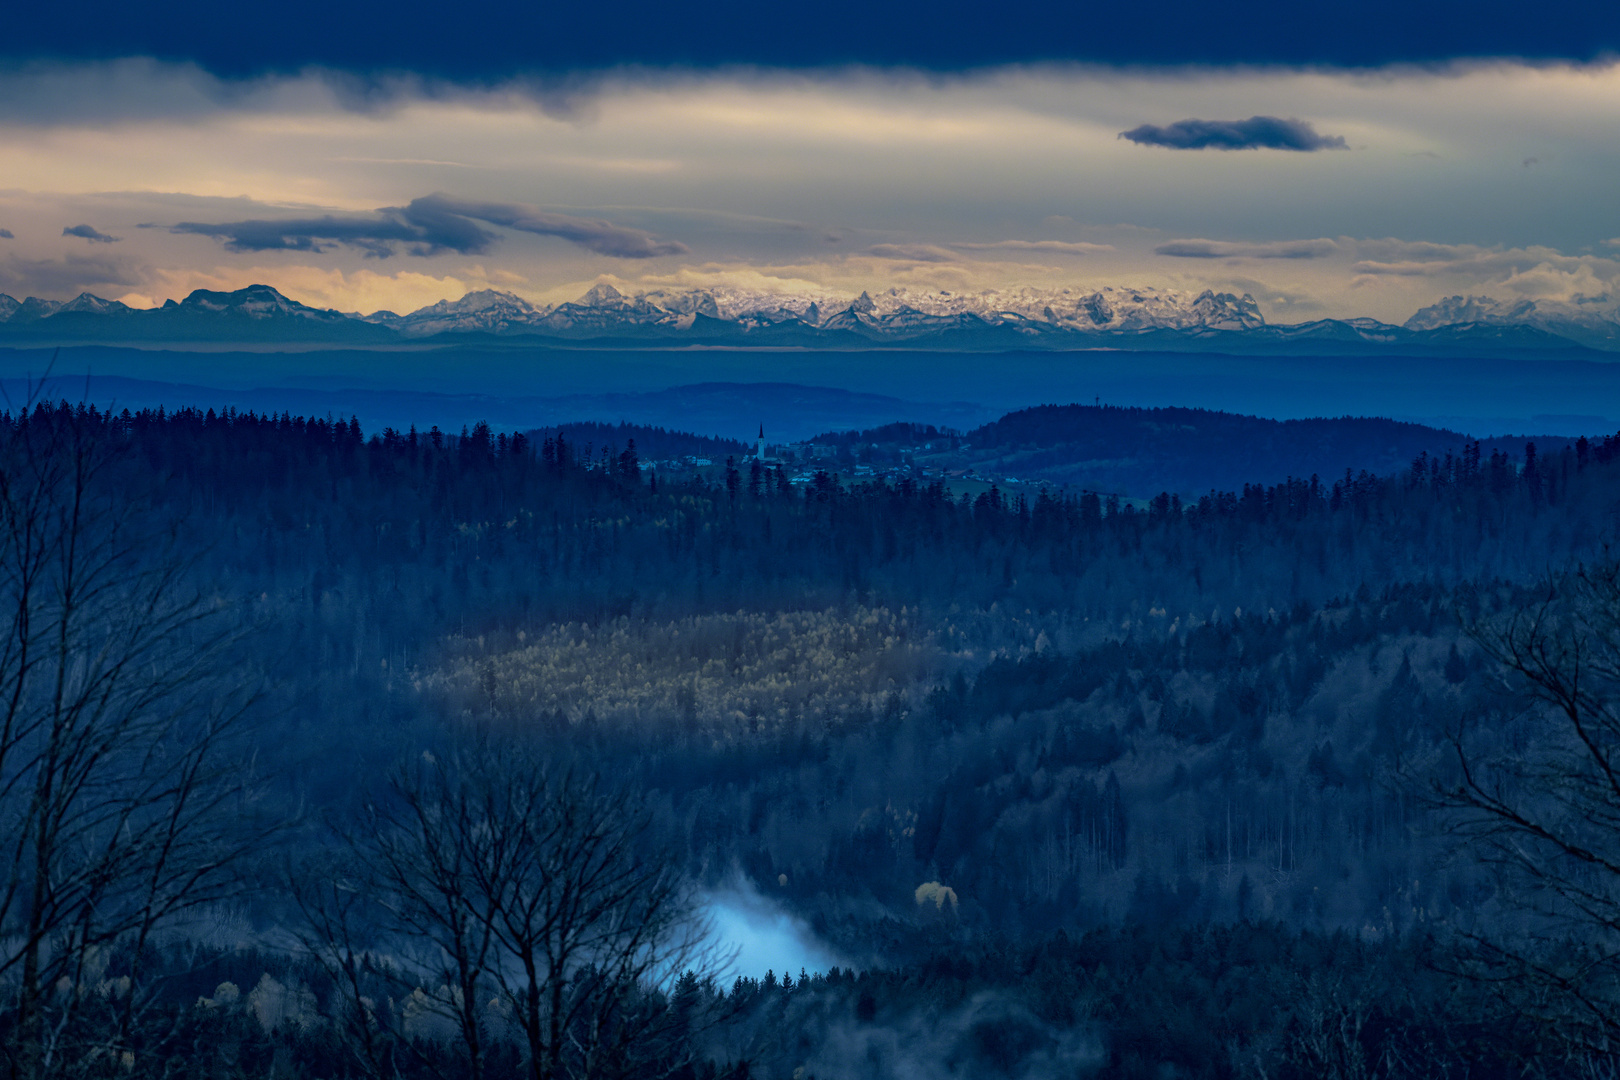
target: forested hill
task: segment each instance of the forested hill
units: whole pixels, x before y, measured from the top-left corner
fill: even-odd
[[[847,956],[885,957],[889,920],[914,920],[919,882],[955,889],[965,927],[1014,935],[1115,919],[1232,918],[1249,911],[1323,927],[1406,920],[1444,900],[1451,877],[1399,868],[1431,857],[1379,780],[1381,764],[1432,745],[1428,726],[1473,709],[1489,687],[1477,654],[1448,659],[1458,638],[1455,608],[1503,603],[1502,583],[1530,583],[1571,560],[1596,556],[1612,533],[1620,475],[1620,438],[1535,456],[1427,457],[1389,476],[1249,485],[1194,501],[1161,494],[1144,509],[1089,493],[1022,498],[953,492],[943,480],[840,483],[826,472],[799,486],[772,468],[666,475],[638,469],[626,450],[498,435],[479,425],[463,437],[364,434],[355,423],[190,411],[111,416],[63,409],[32,413],[27,425],[90,427],[118,448],[109,477],[123,498],[147,500],[209,543],[200,568],[253,619],[278,718],[264,728],[266,758],[297,757],[301,797],[318,806],[350,797],[358,761],[380,767],[443,724],[490,720],[539,738],[578,740],[607,770],[666,802],[661,819],[698,874],[742,873],[817,924]]]
[[[928,1075],[1035,1076],[1073,1034],[1131,1079],[1176,1075],[1225,1080],[1288,1055],[1258,1034],[1209,1041],[1251,1012],[1280,1040],[1295,1039],[1344,986],[1364,986],[1368,1061],[1383,1060],[1393,1031],[1452,1048],[1487,1025],[1482,1005],[1455,1012],[1452,982],[1404,975],[1454,915],[1484,935],[1519,925],[1516,898],[1413,791],[1453,790],[1461,752],[1539,763],[1561,746],[1462,628],[1545,602],[1547,572],[1601,557],[1620,517],[1620,436],[1554,450],[1423,456],[1388,474],[1244,484],[1193,500],[1162,492],[1143,507],[1088,491],[1017,496],[907,475],[842,482],[826,470],[797,485],[781,469],[643,470],[629,449],[489,430],[364,433],[357,422],[193,410],[108,413],[64,404],[0,416],[0,506],[14,524],[58,528],[90,505],[108,568],[189,596],[222,627],[222,662],[195,695],[210,710],[217,687],[255,700],[239,733],[252,799],[218,798],[208,822],[274,822],[282,849],[251,843],[220,911],[243,911],[261,943],[335,932],[275,885],[293,856],[323,867],[348,858],[350,836],[391,845],[407,828],[377,821],[390,767],[435,770],[472,734],[608,778],[649,815],[641,852],[661,852],[703,896],[731,892],[813,934],[842,962],[896,975],[738,982],[726,1000],[741,1049],[699,1047],[719,1061],[758,1061],[757,1077],[864,1075],[883,1080],[916,1073],[834,1059],[853,1029],[893,1041],[959,1019],[966,1034]],[[418,1024],[444,951],[394,917],[404,885],[337,889],[378,922],[353,927],[368,954],[415,965],[398,985],[336,952],[358,1004],[344,1013],[339,978],[234,949],[229,968],[173,999],[181,1022],[233,1023],[332,1056],[346,1030],[453,1056],[453,1028]],[[62,610],[50,552],[14,526],[2,575],[25,636],[34,613]],[[288,1078],[475,1076],[470,1068],[360,1071],[288,1065]],[[511,1012],[466,1008],[467,1033],[512,1042]],[[38,815],[32,783],[0,785],[0,819]],[[61,866],[107,838],[69,816]],[[77,1002],[45,968],[35,996],[55,1010]],[[489,1002],[495,960],[450,1001]],[[105,911],[92,892],[61,933],[100,949],[73,921]],[[77,668],[33,692],[40,717]],[[1306,1064],[1271,1076],[1368,1075]],[[141,893],[149,879],[114,865],[122,889]],[[484,849],[482,818],[462,817],[468,844]],[[284,986],[300,1020],[265,1005]],[[196,968],[180,949],[161,974]],[[195,635],[176,631],[187,665]],[[0,944],[26,936],[13,917]],[[1305,964],[1309,985],[1280,979]]]
[[[1162,490],[1196,496],[1215,490],[1238,490],[1243,484],[1318,476],[1325,482],[1344,476],[1346,470],[1386,475],[1405,469],[1420,453],[1436,458],[1462,454],[1471,439],[1462,433],[1383,418],[1355,417],[1278,420],[1191,408],[1140,408],[1074,405],[1044,405],[1014,412],[963,435],[962,457],[982,470],[1146,497]],[[1524,437],[1480,440],[1484,457],[1499,449],[1517,455],[1523,452]],[[1544,454],[1574,443],[1571,438],[1537,437],[1538,449]]]
[[[529,432],[528,436],[533,445],[542,445],[548,437],[560,436],[586,453],[589,448],[611,448],[614,454],[632,445],[641,460],[660,460],[695,456],[721,460],[729,456],[741,457],[748,449],[743,442],[734,439],[670,430],[663,427],[621,422],[617,424],[583,421],[555,425]]]

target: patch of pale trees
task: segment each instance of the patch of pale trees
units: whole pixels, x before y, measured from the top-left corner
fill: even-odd
[[[950,659],[913,611],[858,607],[850,611],[736,612],[658,623],[622,618],[595,626],[568,624],[555,626],[504,649],[486,647],[481,639],[459,639],[449,644],[450,661],[416,679],[417,690],[444,699],[465,716],[527,721],[538,715],[560,713],[574,723],[591,714],[597,721],[675,723],[721,732],[777,729],[807,722],[813,724],[884,706],[892,696],[905,698],[937,679]]]

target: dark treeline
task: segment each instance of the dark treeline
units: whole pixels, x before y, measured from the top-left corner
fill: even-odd
[[[902,1075],[907,1059],[960,1075],[1440,1075],[1452,1061],[1484,1076],[1537,1067],[1578,1071],[1569,1010],[1455,975],[1481,955],[1458,927],[1501,944],[1522,930],[1554,942],[1490,864],[1457,847],[1443,803],[1484,729],[1497,747],[1545,740],[1531,692],[1511,681],[1484,630],[1545,599],[1548,574],[1603,557],[1620,505],[1620,440],[1418,457],[1388,476],[1360,471],[1135,504],[1090,493],[956,496],[942,482],[849,482],[827,471],[798,486],[779,471],[737,457],[715,478],[642,469],[640,445],[489,430],[364,433],[354,421],[189,410],[112,413],[60,404],[0,416],[10,521],[28,521],[27,490],[74,490],[164,542],[116,546],[108,578],[161,562],[218,625],[227,681],[254,700],[231,729],[254,829],[284,825],[231,862],[247,885],[203,897],[220,925],[133,945],[122,928],[97,947],[97,986],[164,970],[143,1001],[168,1024],[139,1028],[186,1061],[218,1061],[214,1050],[175,1051],[174,1034],[236,1055],[195,1075],[516,1075],[541,1059],[544,1040],[503,1010],[533,999],[507,967],[446,947],[455,970],[412,951],[423,930],[384,900],[417,887],[399,867],[438,866],[427,829],[453,803],[468,815],[456,849],[488,896],[481,910],[453,860],[440,925],[492,929],[530,880],[484,847],[495,804],[446,789],[418,820],[396,812],[427,797],[401,779],[400,763],[453,762],[468,738],[509,740],[549,768],[603,776],[646,816],[623,846],[705,892],[795,914],[841,964],[821,977],[693,984],[614,991],[615,1030],[657,1032],[619,1065],[622,1075]],[[289,863],[339,884],[340,919],[281,878]],[[42,989],[9,1023],[25,1049],[56,1006]],[[234,933],[265,952],[213,957]],[[583,1057],[554,1075],[616,1075]],[[109,1045],[136,1045],[132,1014]],[[13,1071],[45,1076],[37,1053]],[[51,465],[94,459],[93,475]]]
[[[721,460],[729,456],[741,456],[746,449],[744,444],[734,439],[695,435],[681,431],[672,431],[662,427],[623,423],[571,422],[529,432],[530,441],[543,442],[546,437],[562,437],[566,443],[582,448],[604,447],[627,447],[634,441],[640,457],[647,460],[664,460],[695,456]]]
[[[1453,978],[1464,959],[1427,940],[1373,946],[1343,934],[1301,933],[1273,923],[1166,930],[1137,927],[1056,935],[1020,946],[993,943],[937,948],[903,970],[770,971],[721,983],[683,980],[654,996],[675,1022],[636,1075],[665,1075],[685,1080],[738,1080],[759,1076],[818,1077],[929,1075],[988,1077],[1046,1076],[1195,1077],[1274,1076],[1294,1080],[1336,1076],[1448,1077],[1462,1071],[1484,1077],[1587,1075],[1538,1017],[1510,1010],[1490,989]],[[189,947],[154,954],[151,965],[172,972],[154,1002],[141,1057],[159,1056],[171,1077],[274,1076],[366,1077],[376,1075],[355,1028],[344,1023],[345,990],[327,969],[288,952]],[[372,1032],[386,1075],[417,1080],[465,1071],[467,1051],[456,1037],[422,1037],[440,1018],[390,994],[393,977],[382,959],[369,958],[357,981],[377,1000]],[[481,1072],[491,1080],[529,1077],[520,1037],[497,1022],[490,1026]]]

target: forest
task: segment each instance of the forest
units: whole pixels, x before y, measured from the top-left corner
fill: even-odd
[[[1620,1026],[1620,562],[1620,437],[1426,449],[1384,471],[1320,467],[1334,447],[1291,428],[1249,482],[1210,492],[956,492],[939,476],[855,479],[821,470],[806,484],[720,440],[619,424],[519,432],[363,431],[358,421],[179,408],[116,412],[64,400],[0,413],[0,687],[0,1042],[9,1076],[367,1078],[1313,1077],[1611,1076]],[[834,959],[824,970],[739,970],[715,921],[721,901],[763,911]],[[659,473],[641,458],[713,451],[714,472]],[[1219,431],[1189,451],[1219,457]]]

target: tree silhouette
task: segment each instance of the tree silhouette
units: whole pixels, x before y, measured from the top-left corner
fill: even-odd
[[[418,960],[395,977],[448,990],[425,998],[456,1025],[465,1053],[465,1075],[483,1077],[491,1033],[505,1035],[526,1049],[525,1074],[539,1080],[661,1076],[682,1065],[695,1020],[689,1005],[676,1009],[668,992],[683,975],[704,985],[712,983],[715,955],[668,848],[648,842],[649,817],[631,794],[605,789],[595,777],[549,763],[523,744],[479,741],[441,759],[429,753],[396,769],[354,841],[360,885],[385,912],[382,932],[417,946]],[[340,909],[350,901],[335,897],[315,925],[323,952],[352,967],[354,949],[338,937],[352,928]],[[345,986],[361,1010],[357,980]]]
[[[237,682],[223,678],[223,660],[234,638],[224,603],[198,591],[176,546],[179,520],[151,514],[136,494],[116,482],[120,446],[104,424],[79,414],[26,409],[0,431],[0,796],[0,978],[9,1015],[0,1038],[12,1076],[44,1078],[131,1057],[131,1030],[142,1006],[141,965],[156,934],[177,917],[225,896],[234,860],[259,839],[238,814],[241,786],[224,771],[225,741],[251,698]],[[91,995],[115,960],[132,988],[118,995]],[[87,1027],[90,1009],[111,1011]]]

